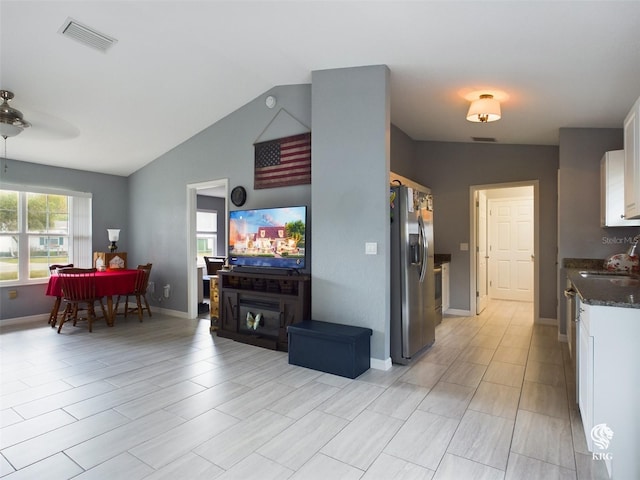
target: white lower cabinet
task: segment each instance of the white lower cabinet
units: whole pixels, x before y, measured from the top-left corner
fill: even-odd
[[[577,371],[578,381],[578,401],[587,444],[595,459],[604,459],[611,478],[615,480],[640,479],[640,374],[640,349],[637,344],[640,339],[640,309],[609,307],[584,304],[579,301],[577,307],[579,311]]]

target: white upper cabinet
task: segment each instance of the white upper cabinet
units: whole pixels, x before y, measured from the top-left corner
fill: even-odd
[[[601,189],[600,218],[602,227],[607,227],[640,226],[640,219],[632,220],[625,219],[624,196],[624,150],[617,150],[615,151],[606,152],[601,161],[600,168]]]
[[[625,219],[640,218],[640,110],[640,99],[639,97],[624,121],[624,155],[625,159],[624,180],[624,192],[625,214]]]

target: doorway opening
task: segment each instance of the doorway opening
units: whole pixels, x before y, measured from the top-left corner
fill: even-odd
[[[228,235],[225,221],[228,217],[228,178],[189,184],[187,186],[187,279],[188,318],[196,318],[198,314],[198,306],[202,299],[204,282],[202,274],[198,275],[198,232],[197,227],[198,197],[214,197],[224,200],[217,214],[219,220],[218,224],[224,227],[217,230],[216,236],[223,245],[222,255],[226,256],[226,246],[228,242]]]
[[[539,310],[538,290],[539,266],[538,262],[539,236],[539,204],[538,181],[527,181],[510,183],[470,186],[471,225],[470,230],[470,309],[472,315],[480,314],[491,299],[512,300],[533,303],[534,320],[538,318]]]

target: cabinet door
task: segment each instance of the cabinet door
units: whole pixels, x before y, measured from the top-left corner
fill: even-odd
[[[238,330],[238,319],[237,317],[239,308],[238,305],[238,294],[235,292],[230,292],[223,290],[219,293],[220,297],[220,329],[228,331],[237,332]]]
[[[601,161],[601,226],[605,227],[624,226],[640,226],[640,219],[634,220],[628,220],[625,218],[624,183],[624,172],[625,154],[623,150],[612,151],[606,152]]]
[[[624,121],[624,150],[625,162],[624,185],[625,211],[625,218],[629,219],[634,218],[640,218],[640,131],[640,97]]]
[[[282,342],[287,343],[287,326],[303,321],[301,307],[301,302],[296,299],[282,299],[280,302],[280,322],[279,341]]]
[[[593,426],[593,371],[594,349],[593,337],[590,336],[588,329],[588,317],[589,313],[588,306],[577,304],[580,311],[579,316],[580,320],[577,332],[578,337],[577,341],[578,353],[578,370],[577,374],[579,378],[578,395],[578,401],[587,444],[589,451],[593,451],[592,439],[590,433]]]

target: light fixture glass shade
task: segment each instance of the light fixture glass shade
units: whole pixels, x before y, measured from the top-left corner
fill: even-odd
[[[18,126],[0,121],[0,136],[4,137],[4,138],[16,136],[23,131],[23,128]]]
[[[116,242],[120,239],[119,238],[120,229],[107,229],[108,233],[108,237],[109,241]]]
[[[501,117],[501,112],[500,103],[490,95],[480,95],[480,99],[474,100],[471,104],[466,117],[468,121],[475,122],[480,122],[484,123],[499,120]]]

